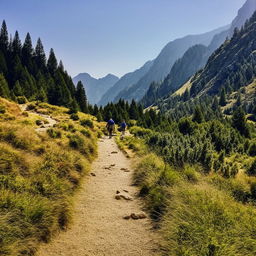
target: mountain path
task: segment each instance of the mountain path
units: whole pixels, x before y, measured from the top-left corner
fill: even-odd
[[[98,156],[97,160],[93,163],[91,174],[85,178],[80,190],[74,198],[75,202],[74,209],[73,222],[70,228],[66,232],[61,232],[51,243],[42,245],[38,252],[37,256],[145,256],[158,255],[157,250],[158,235],[154,232],[149,218],[136,220],[132,219],[127,220],[122,217],[135,213],[141,213],[142,203],[136,196],[138,189],[132,185],[132,173],[131,162],[118,148],[113,139],[104,138],[99,141]],[[121,196],[120,201],[115,198],[117,195]],[[118,190],[121,194],[116,194]]]

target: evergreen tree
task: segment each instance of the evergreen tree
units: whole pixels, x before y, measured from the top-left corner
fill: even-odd
[[[32,71],[32,67],[33,65],[32,61],[33,51],[32,41],[29,33],[27,33],[22,49],[22,61],[23,65],[27,66],[30,72]]]
[[[13,57],[14,56],[16,55],[21,56],[22,44],[20,40],[18,31],[16,31],[15,34],[12,44]]]
[[[55,75],[53,74],[57,71],[58,65],[57,60],[55,56],[54,50],[51,48],[47,64],[48,71],[53,75]]]
[[[5,20],[3,20],[1,29],[0,34],[0,49],[4,52],[2,53],[6,54],[8,47],[9,41],[7,28]]]
[[[221,106],[225,106],[227,104],[226,99],[226,93],[225,88],[222,88],[220,96],[219,105]]]
[[[45,54],[43,45],[41,39],[39,38],[36,45],[35,52],[35,61],[38,69],[44,70],[44,69],[46,65],[46,56]]]
[[[70,112],[71,114],[76,113],[78,112],[79,108],[78,104],[77,104],[76,100],[73,99],[71,102],[70,107]]]
[[[88,113],[88,104],[85,90],[83,85],[81,81],[79,81],[77,85],[75,97],[77,102],[79,106],[81,111],[85,113]]]
[[[0,97],[8,98],[10,97],[10,93],[8,85],[3,75],[1,73],[0,75]]]
[[[18,80],[17,80],[13,89],[13,91],[16,97],[17,96],[22,96],[23,95],[23,91]]]
[[[242,107],[238,107],[236,111],[234,113],[232,119],[232,123],[233,127],[237,129],[241,134],[247,137],[250,137],[250,134],[248,126],[246,120],[246,118],[244,110],[243,111]]]
[[[195,108],[193,118],[192,120],[195,122],[200,123],[202,123],[204,120],[203,114],[201,109],[200,106],[197,105]]]

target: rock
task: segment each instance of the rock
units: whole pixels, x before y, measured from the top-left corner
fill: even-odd
[[[115,198],[117,200],[121,200],[121,196],[120,195],[116,195]]]
[[[129,191],[127,190],[123,190],[124,192],[129,193]]]
[[[95,177],[97,175],[94,173],[90,173],[92,174],[90,175]]]
[[[123,219],[128,220],[132,217],[129,215],[127,215],[123,217]]]
[[[130,172],[130,170],[126,169],[128,170],[123,171],[126,172]]]
[[[126,168],[121,168],[120,170],[124,171],[128,169]]]
[[[109,166],[113,167],[117,165],[116,164],[112,164]]]
[[[119,192],[117,189],[116,194],[120,194],[120,190]]]
[[[120,197],[128,201],[132,201],[133,199],[134,198],[124,195],[120,195]]]
[[[140,218],[134,213],[133,213],[129,216],[134,220],[138,220]]]
[[[117,151],[113,151],[113,152],[110,153],[112,154],[118,154],[118,152]]]
[[[147,217],[145,213],[141,213],[137,215],[139,218],[139,219],[143,219],[147,218]]]

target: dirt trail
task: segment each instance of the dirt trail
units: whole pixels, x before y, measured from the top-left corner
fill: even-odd
[[[157,238],[152,229],[149,218],[137,220],[130,219],[126,221],[123,216],[141,212],[141,202],[136,197],[137,188],[132,185],[132,172],[130,162],[118,148],[113,139],[104,139],[99,142],[99,154],[98,159],[93,163],[91,175],[86,178],[82,186],[75,199],[75,210],[73,218],[74,222],[70,228],[65,232],[60,233],[50,244],[46,244],[41,247],[37,255],[40,256],[145,256],[158,255],[156,251]],[[132,197],[134,200],[115,200],[117,189],[127,198]],[[120,170],[123,168],[127,168],[127,170]],[[122,191],[126,189],[129,193]]]
[[[21,104],[20,107],[22,111],[26,111],[26,112],[35,114],[43,118],[48,122],[41,125],[41,126],[35,129],[38,132],[44,132],[48,130],[48,129],[52,127],[56,124],[57,124],[57,121],[50,116],[48,115],[43,114],[33,111],[31,111],[27,110],[27,104]]]

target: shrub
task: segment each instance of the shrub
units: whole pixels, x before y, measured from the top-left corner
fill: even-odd
[[[51,128],[47,130],[47,134],[52,138],[61,138],[62,136],[62,135],[61,131],[53,128]]]
[[[36,125],[37,125],[39,126],[43,124],[43,121],[41,120],[36,120]]]
[[[25,104],[27,101],[26,97],[22,96],[18,96],[17,99],[18,104]]]
[[[75,121],[79,120],[79,117],[77,113],[74,113],[70,115],[70,118]]]
[[[248,167],[247,174],[250,176],[256,176],[256,161],[255,159],[249,168]]]
[[[29,105],[28,103],[27,110],[35,110],[36,108],[36,107],[35,103],[30,103]]]
[[[81,130],[81,132],[85,137],[90,138],[92,137],[92,135],[90,131],[86,129],[82,129],[84,130]]]
[[[252,199],[255,200],[256,200],[256,182],[252,182],[250,186],[250,190]]]
[[[2,105],[0,105],[0,114],[4,114],[6,111],[4,106]]]
[[[152,134],[152,130],[143,128],[141,127],[135,126],[130,128],[130,133],[136,136],[141,137],[148,136],[146,135],[150,135]]]
[[[256,144],[254,141],[250,146],[248,152],[250,156],[256,156]]]
[[[71,147],[78,150],[83,150],[85,145],[85,142],[83,138],[78,135],[71,135],[69,139],[69,143],[70,147]]]
[[[92,120],[88,119],[84,119],[80,121],[80,124],[85,127],[93,128],[94,127],[93,122]]]

